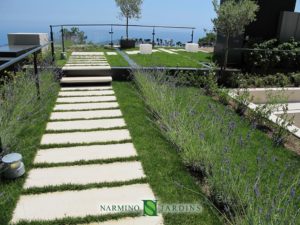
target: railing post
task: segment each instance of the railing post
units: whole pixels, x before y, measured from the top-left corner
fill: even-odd
[[[62,25],[61,28],[61,32],[62,46],[62,52],[65,52],[65,48],[64,39],[64,29]]]
[[[50,32],[51,46],[52,61],[53,64],[55,61],[55,53],[54,44],[53,29],[51,25],[50,26]]]
[[[192,29],[191,39],[191,43],[195,42],[194,41],[194,29]]]
[[[34,68],[35,84],[36,86],[38,99],[40,99],[40,89],[39,76],[38,72],[37,59],[37,52],[34,52]]]
[[[155,27],[153,27],[152,38],[152,45],[154,48],[155,44]]]
[[[110,44],[112,49],[113,47],[113,32],[114,34],[113,30],[113,26],[111,24],[111,31],[109,33],[111,36],[111,43]]]

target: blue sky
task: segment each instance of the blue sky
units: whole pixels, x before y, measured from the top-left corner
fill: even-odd
[[[114,0],[28,0],[0,0],[0,41],[5,37],[7,32],[47,32],[49,24],[74,23],[120,23],[123,21],[118,18],[118,11]],[[197,27],[197,35],[200,36],[203,32],[203,28],[212,29],[211,19],[214,15],[211,0],[144,0],[142,18],[138,21],[133,21],[130,23],[141,24],[149,24],[181,26],[193,26]],[[297,11],[300,11],[300,0],[298,0]]]

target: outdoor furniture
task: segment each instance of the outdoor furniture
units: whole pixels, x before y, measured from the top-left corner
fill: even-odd
[[[140,54],[152,54],[152,45],[150,44],[140,44]]]
[[[198,52],[199,50],[199,45],[195,43],[186,43],[185,48],[186,51],[189,52]]]

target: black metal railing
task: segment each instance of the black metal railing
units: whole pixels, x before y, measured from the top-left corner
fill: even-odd
[[[51,44],[52,54],[52,61],[53,63],[55,59],[53,42],[49,42],[45,44],[37,47],[9,61],[1,65],[0,66],[0,72],[20,62],[25,59],[29,56],[33,54],[33,72],[35,77],[35,81],[37,92],[38,97],[40,97],[40,84],[39,80],[38,61],[38,55],[44,47],[49,46],[47,45]]]
[[[60,28],[62,45],[62,51],[65,52],[64,28],[67,27],[110,27],[109,36],[110,34],[110,44],[113,48],[113,43],[114,27],[126,27],[127,25],[123,24],[63,24],[59,25],[50,25],[50,36],[52,44],[51,43],[52,55],[54,55],[54,37],[53,28]],[[171,26],[151,25],[128,25],[130,27],[149,28],[153,29],[152,30],[152,44],[155,45],[155,41],[156,31],[157,28],[168,29],[176,29],[191,30],[191,42],[195,41],[194,40],[194,32],[196,28],[194,27],[175,26]]]

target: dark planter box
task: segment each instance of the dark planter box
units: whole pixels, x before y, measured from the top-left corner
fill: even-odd
[[[120,45],[121,49],[124,49],[135,48],[136,40],[130,39],[121,39],[120,41]]]

